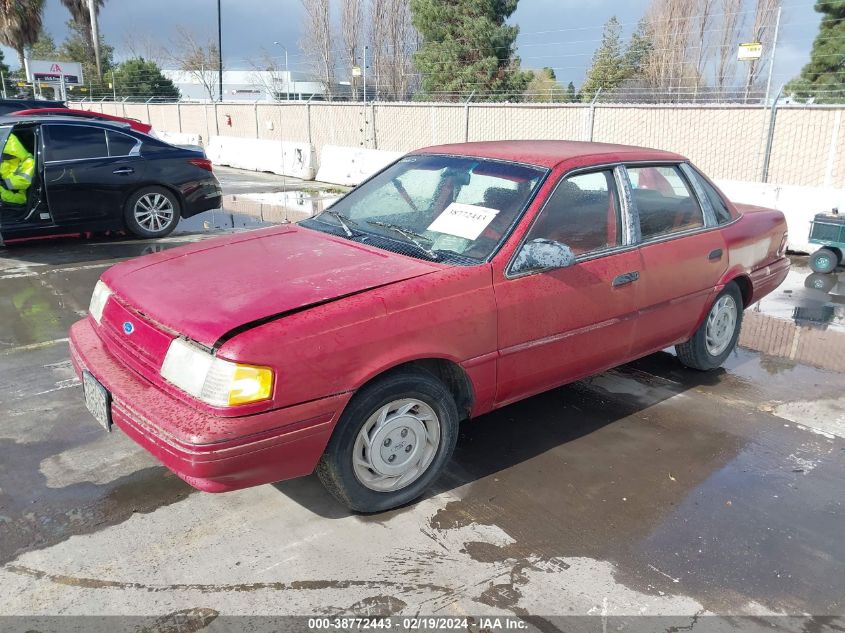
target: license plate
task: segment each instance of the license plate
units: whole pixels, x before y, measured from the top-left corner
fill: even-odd
[[[83,387],[86,406],[96,420],[105,430],[110,432],[112,424],[111,407],[111,396],[107,389],[92,375],[88,371],[83,371]]]

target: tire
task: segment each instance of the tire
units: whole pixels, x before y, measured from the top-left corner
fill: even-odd
[[[826,274],[813,273],[806,278],[804,284],[806,288],[817,290],[827,293],[837,285],[838,281],[837,276]]]
[[[809,258],[809,265],[812,270],[817,273],[824,274],[832,272],[839,263],[839,259],[837,255],[832,249],[822,248],[811,254]]]
[[[734,349],[740,333],[743,313],[743,302],[741,293],[737,285],[731,281],[718,295],[712,305],[704,321],[689,340],[675,347],[680,362],[689,368],[706,371],[720,367]]]
[[[401,370],[388,374],[367,386],[354,396],[343,413],[320,461],[316,471],[321,482],[336,499],[352,510],[367,513],[380,512],[406,504],[418,498],[438,476],[451,458],[458,437],[459,417],[453,396],[439,380],[425,370]]]
[[[137,237],[146,239],[163,237],[171,233],[176,227],[181,216],[181,208],[175,195],[170,191],[162,187],[150,186],[141,189],[130,196],[125,205],[124,212],[124,219],[128,230]]]

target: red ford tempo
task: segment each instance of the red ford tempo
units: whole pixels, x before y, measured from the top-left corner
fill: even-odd
[[[779,211],[731,204],[716,187],[681,155],[642,148],[575,142],[512,141],[439,146],[413,152],[359,186],[326,211],[306,221],[202,242],[124,262],[106,271],[93,292],[89,315],[71,329],[71,353],[90,411],[105,428],[116,425],[187,482],[203,491],[220,492],[316,473],[331,492],[352,510],[380,511],[415,500],[442,471],[453,451],[461,421],[674,345],[681,363],[701,371],[719,367],[736,345],[744,309],[777,287],[788,273],[785,220]]]

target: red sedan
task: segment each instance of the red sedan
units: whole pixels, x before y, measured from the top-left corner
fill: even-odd
[[[305,221],[190,245],[121,263],[105,272],[94,291],[89,315],[70,329],[72,360],[83,381],[87,405],[104,428],[116,425],[191,485],[214,493],[302,476],[314,471],[341,502],[358,511],[381,511],[414,500],[434,481],[452,455],[461,421],[674,345],[681,363],[701,371],[717,368],[736,347],[743,310],[777,287],[787,275],[785,219],[779,211],[731,204],[717,188],[681,155],[649,149],[577,142],[511,141],[440,146],[413,152],[359,186],[322,214]]]
[[[65,108],[34,108],[12,112],[9,116],[32,116],[30,115],[45,116],[52,115],[66,117],[75,117],[105,120],[128,124],[132,129],[145,134],[149,134],[153,127],[136,119],[115,116],[97,112]]]

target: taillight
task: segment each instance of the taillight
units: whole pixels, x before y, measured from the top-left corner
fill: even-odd
[[[783,236],[782,240],[777,252],[777,256],[781,257],[784,256],[787,250],[788,242],[788,231]]]
[[[194,159],[189,159],[188,162],[193,165],[201,168],[206,170],[210,172],[213,171],[212,163],[209,159],[205,158],[196,158]]]

